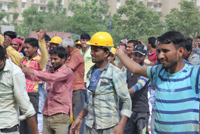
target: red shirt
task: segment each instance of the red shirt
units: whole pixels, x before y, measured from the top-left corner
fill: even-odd
[[[153,63],[157,62],[157,60],[156,49],[151,53],[149,53],[148,58],[150,62],[155,62]]]
[[[34,75],[32,75],[26,74],[26,78],[29,79],[37,81],[41,80],[47,82],[47,86],[46,91],[47,89],[47,94],[43,110],[43,114],[45,115],[49,115],[50,116],[59,113],[72,114],[72,97],[73,79],[73,72],[70,68],[65,65],[64,65],[59,68],[60,69],[55,70],[53,69],[46,71],[34,71]]]
[[[74,90],[84,89],[85,91],[84,76],[84,61],[83,57],[81,53],[78,49],[76,49],[72,51],[69,56],[65,64],[73,70],[74,74],[73,89]]]

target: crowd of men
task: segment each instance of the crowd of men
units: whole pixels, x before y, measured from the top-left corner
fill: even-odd
[[[166,134],[199,134],[200,68],[200,36],[194,40],[191,38],[185,38],[180,32],[174,31],[169,31],[158,37],[149,37],[146,45],[140,40],[129,39],[122,39],[116,49],[111,35],[106,32],[97,32],[91,38],[89,34],[85,33],[81,34],[79,39],[74,42],[71,38],[67,38],[63,39],[55,35],[52,39],[47,35],[46,30],[36,30],[38,38],[17,38],[17,33],[11,31],[7,31],[0,35],[0,134],[39,134],[39,132],[43,134],[130,134]],[[37,122],[40,115],[43,116],[42,122],[43,128],[38,130]],[[148,130],[149,119],[151,119],[150,127],[151,131]]]

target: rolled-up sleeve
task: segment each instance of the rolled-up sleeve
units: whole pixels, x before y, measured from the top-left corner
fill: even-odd
[[[35,113],[36,113],[32,104],[29,99],[29,97],[26,90],[26,82],[24,74],[21,72],[14,74],[13,77],[13,88],[14,96],[16,100],[18,105],[19,105],[20,109],[22,112],[26,117],[26,118],[35,115]]]
[[[129,117],[129,119],[132,113],[131,108],[132,110],[132,103],[129,92],[128,91],[127,85],[126,83],[126,79],[123,73],[124,72],[119,71],[118,73],[114,73],[113,80],[114,87],[119,98],[119,103],[121,106],[120,105],[121,109],[121,115],[124,116]]]

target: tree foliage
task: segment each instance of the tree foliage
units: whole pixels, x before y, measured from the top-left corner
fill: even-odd
[[[166,18],[165,20],[167,27],[168,30],[174,30],[179,31],[187,37],[187,36],[191,36],[194,37],[200,34],[200,12],[197,7],[196,7],[194,2],[182,1],[178,4],[180,5],[180,10],[173,8],[167,16],[166,14]]]
[[[160,19],[161,15],[157,12],[152,10],[152,9],[147,8],[142,2],[136,2],[136,0],[126,0],[126,4],[123,6],[119,7],[118,12],[118,14],[113,15],[112,20],[112,28],[111,33],[115,40],[115,44],[119,44],[119,40],[124,38],[129,39],[139,39],[145,41],[146,41],[149,36],[156,36],[160,35],[163,31],[163,28],[164,24]]]

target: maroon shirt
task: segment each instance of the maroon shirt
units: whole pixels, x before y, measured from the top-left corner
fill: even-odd
[[[68,67],[64,64],[64,65],[59,68],[60,69],[54,70],[54,69],[46,71],[34,71],[34,75],[30,75],[26,74],[26,78],[34,80],[39,80],[46,81],[47,83],[47,88],[46,86],[47,94],[43,110],[43,115],[48,115],[50,116],[59,113],[72,114],[72,100],[73,82],[73,71]]]

